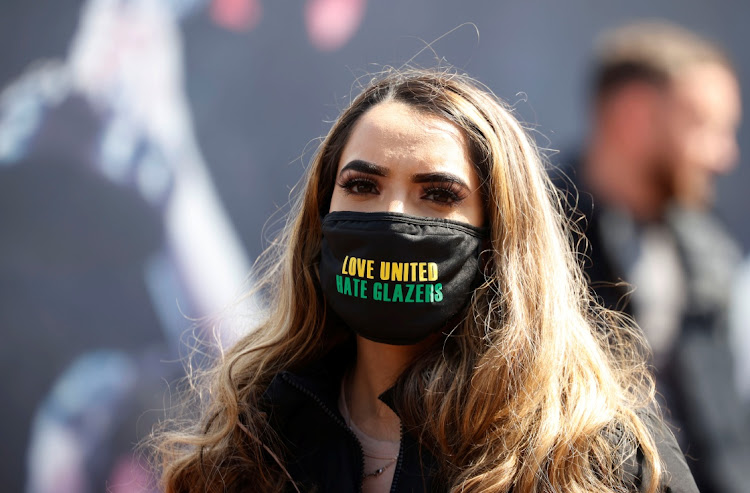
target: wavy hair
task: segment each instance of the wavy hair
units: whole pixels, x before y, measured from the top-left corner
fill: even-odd
[[[237,491],[250,484],[263,491],[279,491],[289,484],[280,447],[258,402],[275,373],[311,363],[347,337],[326,325],[325,303],[318,282],[322,214],[328,211],[340,155],[358,118],[382,101],[398,101],[454,123],[467,135],[472,160],[480,179],[491,238],[484,254],[485,276],[456,328],[402,373],[394,388],[396,406],[405,429],[414,432],[439,459],[441,477],[453,492],[515,491],[620,492],[636,488],[624,479],[623,464],[638,452],[654,473],[646,480],[646,491],[656,492],[662,469],[654,441],[639,411],[653,406],[653,383],[645,364],[645,345],[630,321],[600,307],[590,294],[574,252],[572,230],[534,144],[507,106],[469,77],[444,70],[392,70],[374,79],[341,114],[316,153],[283,231],[266,255],[265,274],[259,286],[269,302],[263,323],[219,358],[206,377],[200,414],[187,426],[156,435],[163,486],[167,493]]]

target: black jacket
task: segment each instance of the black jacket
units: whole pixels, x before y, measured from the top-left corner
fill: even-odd
[[[286,447],[285,466],[302,492],[312,491],[327,492],[360,492],[363,475],[364,459],[360,443],[354,434],[345,423],[338,408],[338,402],[341,380],[354,352],[340,349],[333,352],[319,362],[299,372],[281,372],[275,376],[264,396],[269,414],[269,422]],[[421,447],[412,434],[404,431],[402,426],[400,451],[395,467],[391,492],[433,492],[442,491],[431,481],[437,469],[436,459],[426,449]],[[391,395],[387,392],[380,398],[392,407]]]
[[[285,465],[301,491],[338,492],[361,492],[364,460],[361,447],[355,435],[346,425],[338,409],[338,401],[341,379],[349,362],[343,352],[338,351],[306,369],[294,372],[284,371],[275,376],[264,396],[271,426],[285,445]],[[395,469],[391,492],[447,492],[447,485],[435,480],[438,464],[436,459],[425,447],[421,447],[414,435],[402,428],[401,447]],[[657,419],[646,420],[655,433],[658,448],[666,469],[663,491],[674,493],[694,493],[698,491],[673,435],[665,430]],[[626,465],[625,474],[634,478],[637,485],[651,473],[640,464],[641,454],[636,454],[636,458]],[[393,408],[393,402],[387,391],[380,399]],[[290,485],[289,491],[295,491]]]

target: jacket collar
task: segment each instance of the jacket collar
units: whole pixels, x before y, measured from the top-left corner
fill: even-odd
[[[281,372],[272,382],[265,396],[270,397],[272,402],[277,400],[273,397],[279,397],[272,387],[279,385],[275,382],[279,377],[294,384],[295,386],[304,388],[321,399],[321,401],[332,409],[338,409],[338,401],[342,380],[346,372],[353,366],[356,350],[354,338],[349,338],[335,347],[319,359],[306,366]],[[380,395],[379,399],[398,415],[395,405],[394,387],[390,387]]]

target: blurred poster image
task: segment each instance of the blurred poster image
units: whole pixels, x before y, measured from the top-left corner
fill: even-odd
[[[102,491],[123,492],[156,491],[144,456],[133,451],[170,406],[169,383],[184,375],[181,359],[190,349],[188,340],[196,319],[223,311],[229,303],[241,323],[230,317],[200,337],[226,347],[251,326],[256,307],[251,300],[233,303],[249,284],[250,261],[223,207],[196,141],[185,88],[180,20],[196,15],[209,17],[214,25],[229,32],[250,32],[262,22],[263,6],[259,0],[88,0],[82,4],[79,21],[64,59],[37,60],[0,92],[0,309],[0,322],[7,338],[0,351],[3,374],[16,376],[2,384],[9,402],[0,432],[12,453],[0,467],[6,491],[81,493]],[[299,7],[310,44],[320,51],[338,50],[355,34],[364,14],[365,0],[314,0]]]
[[[0,311],[6,342],[0,350],[8,402],[1,433],[11,450],[18,451],[0,465],[7,491],[78,493],[103,491],[104,484],[113,492],[150,491],[153,485],[141,459],[132,453],[136,442],[147,435],[155,421],[164,416],[166,383],[178,377],[183,368],[178,362],[182,334],[192,325],[188,317],[199,317],[219,311],[237,296],[250,270],[246,255],[219,201],[195,140],[183,89],[181,47],[176,15],[190,5],[149,1],[91,0],[85,4],[66,59],[37,63],[3,91],[0,101],[0,261]],[[227,344],[237,336],[226,323],[218,340]]]

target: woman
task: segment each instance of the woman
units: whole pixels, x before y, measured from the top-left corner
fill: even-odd
[[[221,358],[212,374],[210,398],[198,428],[168,435],[162,440],[163,481],[167,492],[210,491],[590,491],[697,491],[674,440],[653,415],[653,390],[636,333],[615,315],[601,309],[591,300],[575,259],[561,213],[535,148],[509,110],[466,77],[442,72],[389,73],[366,88],[338,118],[314,159],[302,192],[262,285],[269,299],[268,319]]]

